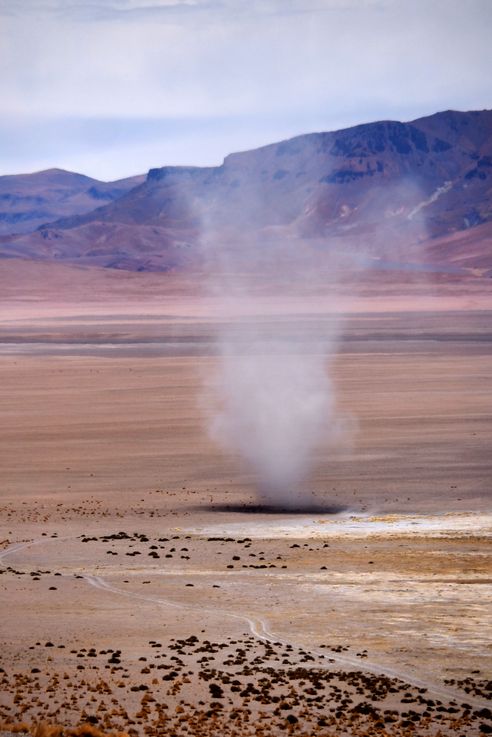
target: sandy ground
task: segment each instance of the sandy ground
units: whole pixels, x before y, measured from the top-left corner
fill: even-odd
[[[207,435],[207,400],[217,366],[214,332],[219,318],[213,302],[196,299],[175,280],[159,304],[153,274],[146,292],[124,303],[111,287],[94,302],[83,302],[72,284],[57,301],[31,286],[4,298],[0,344],[1,586],[2,620],[0,722],[47,721],[73,725],[85,720],[102,728],[141,734],[481,735],[490,733],[492,598],[491,534],[492,424],[492,301],[488,284],[389,285],[381,298],[380,285],[368,283],[344,319],[333,369],[340,413],[346,425],[338,448],[328,452],[321,442],[308,486],[310,506],[297,512],[258,507],[251,472],[215,446]],[[315,297],[301,306],[284,303],[264,320],[268,329],[298,322],[300,334],[333,328],[332,300]],[[244,323],[237,326],[237,356],[242,355]],[[139,274],[131,286],[138,295]]]

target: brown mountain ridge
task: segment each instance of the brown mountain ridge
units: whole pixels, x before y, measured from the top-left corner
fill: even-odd
[[[121,196],[145,180],[145,174],[110,182],[104,182],[76,173],[54,168],[30,174],[0,176],[0,235],[8,235],[31,232],[44,223],[68,216],[86,213]]]
[[[0,255],[63,261],[134,270],[170,270],[199,260],[204,243],[220,240],[245,250],[251,242],[266,250],[273,243],[281,249],[286,240],[361,253],[374,264],[414,264],[423,262],[434,268],[473,270],[484,275],[492,269],[492,110],[468,112],[445,111],[407,123],[386,120],[332,132],[307,134],[250,151],[231,154],[218,167],[164,167],[149,170],[146,180],[107,204],[84,214],[75,213],[39,228],[36,232],[4,238],[0,246]]]

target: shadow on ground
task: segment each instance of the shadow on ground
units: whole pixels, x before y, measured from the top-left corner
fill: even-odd
[[[306,503],[292,506],[288,505],[260,503],[246,503],[216,504],[213,503],[209,504],[193,506],[192,511],[202,511],[225,513],[247,514],[304,515],[308,514],[325,515],[332,515],[341,513],[347,511],[348,507],[342,505],[313,503],[313,504]]]

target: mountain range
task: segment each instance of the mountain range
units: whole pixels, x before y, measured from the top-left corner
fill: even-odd
[[[204,247],[219,240],[232,248],[246,249],[248,242],[265,250],[286,242],[317,247],[360,252],[377,264],[426,264],[431,268],[492,275],[492,110],[466,112],[446,111],[406,123],[385,120],[333,132],[307,134],[252,150],[229,155],[218,167],[156,167],[143,176],[106,183],[56,169],[36,174],[0,177],[0,257],[20,257],[142,271],[178,269],[200,260]]]
[[[67,216],[83,214],[120,197],[145,180],[145,175],[136,176],[111,182],[104,182],[79,174],[57,169],[49,169],[38,173],[0,176],[0,235],[32,232],[41,225]]]

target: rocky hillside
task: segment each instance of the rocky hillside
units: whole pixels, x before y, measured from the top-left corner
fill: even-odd
[[[145,176],[138,176],[111,182],[104,182],[79,174],[59,169],[51,169],[31,174],[0,176],[0,235],[31,232],[44,223],[71,215],[80,215],[118,198],[143,181]]]
[[[479,269],[482,273],[492,269],[492,243],[488,223],[492,223],[492,111],[464,112],[447,111],[406,123],[385,120],[334,132],[308,134],[250,151],[229,155],[219,167],[166,167],[149,170],[146,181],[112,202],[87,213],[58,220],[35,233],[10,239],[1,246],[2,255],[17,255],[140,270],[176,268],[197,258],[204,243],[219,238],[244,249],[247,242],[260,244],[263,249],[290,239],[322,248],[359,249],[368,257],[383,262],[430,262],[442,267]],[[472,242],[475,230],[478,235],[473,248],[462,245]]]

